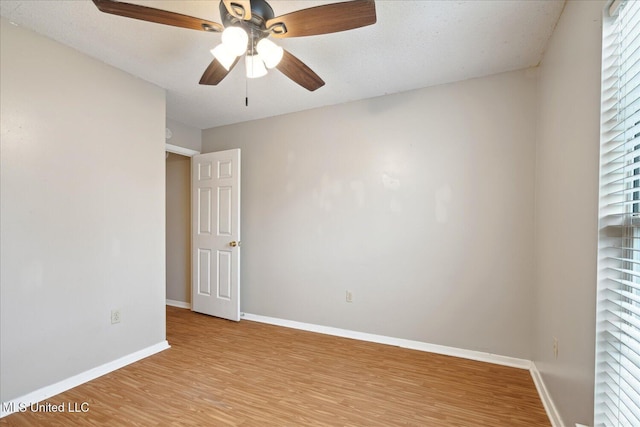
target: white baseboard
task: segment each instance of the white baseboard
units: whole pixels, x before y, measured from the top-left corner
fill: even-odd
[[[532,378],[547,414],[553,427],[564,427],[564,424],[546,387],[541,375],[534,362],[531,362],[530,371]]]
[[[175,300],[167,299],[166,301],[166,305],[180,308],[191,309],[191,304],[189,303]]]
[[[385,336],[359,332],[348,330],[281,319],[246,313],[243,313],[241,318],[246,320],[269,324],[335,336],[388,345],[428,352],[485,362],[506,366],[529,370],[532,363],[528,360],[482,352],[426,343],[422,342]]]
[[[40,402],[61,393],[128,365],[171,347],[166,340],[159,343],[86,371],[51,385],[42,388],[23,396],[1,404],[0,418],[4,417],[16,411],[21,407],[29,406],[34,403]]]

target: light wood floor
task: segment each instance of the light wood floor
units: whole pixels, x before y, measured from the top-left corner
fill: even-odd
[[[193,313],[188,310],[167,307],[167,335],[172,348],[49,399],[51,404],[89,402],[88,413],[16,413],[0,420],[0,425],[21,426],[58,426],[117,425],[152,426],[177,425],[218,426],[388,426],[397,425],[432,426],[549,426],[549,422],[528,371],[433,354],[244,321],[239,324]]]

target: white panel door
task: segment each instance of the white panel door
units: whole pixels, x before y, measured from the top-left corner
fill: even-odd
[[[240,321],[240,148],[225,151],[192,156],[192,310],[198,312],[235,321]]]

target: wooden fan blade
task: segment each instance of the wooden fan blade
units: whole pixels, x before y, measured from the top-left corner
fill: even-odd
[[[181,14],[139,5],[110,0],[92,0],[97,8],[102,12],[150,22],[191,29],[205,31],[221,32],[225,28],[220,24],[206,20]]]
[[[200,80],[199,84],[204,85],[216,85],[222,81],[227,75],[235,66],[239,61],[240,57],[239,56],[227,71],[220,62],[215,59],[212,61],[203,74]]]
[[[301,10],[270,19],[266,24],[267,28],[271,30],[274,37],[297,37],[323,34],[343,31],[371,25],[376,22],[375,0],[355,0],[347,2],[324,5]]]
[[[223,0],[225,7],[230,14],[238,19],[249,20],[251,19],[251,7],[250,0]]]
[[[321,78],[306,65],[296,57],[284,49],[283,57],[276,68],[296,83],[310,91],[314,91],[324,85],[325,83]]]

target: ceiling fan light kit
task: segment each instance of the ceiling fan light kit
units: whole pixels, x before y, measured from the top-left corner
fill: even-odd
[[[260,38],[253,49],[254,42],[253,31],[251,31],[252,37],[250,38],[245,30],[239,26],[228,26],[223,32],[221,38],[222,43],[210,51],[219,63],[229,72],[236,58],[245,54],[246,74],[247,78],[258,78],[267,75],[267,68],[275,68],[283,57],[283,48],[265,38]],[[257,55],[253,53],[246,53],[250,50],[257,51]]]
[[[279,64],[283,57],[284,49],[269,40],[265,38],[261,40],[257,43],[256,49],[260,57],[263,61],[267,68],[271,69],[276,67]]]
[[[226,70],[229,71],[235,62],[237,57],[225,44],[220,44],[213,49],[211,49],[211,53]]]
[[[112,0],[92,0],[98,9],[102,12],[144,21],[209,32],[222,32],[221,43],[210,51],[215,58],[205,71],[199,83],[205,85],[218,85],[235,66],[242,55],[245,55],[246,74],[248,78],[262,77],[267,74],[267,69],[277,69],[295,82],[310,91],[314,91],[326,83],[305,64],[292,54],[267,38],[271,36],[278,38],[311,36],[349,30],[374,24],[376,20],[375,0],[354,0],[318,6],[300,10],[276,17],[271,7],[266,0],[221,0],[219,5],[220,13],[223,25],[202,19],[154,8]]]
[[[264,63],[261,58],[257,55],[252,55],[248,54],[245,56],[246,74],[247,78],[257,78],[265,76],[267,74],[267,70]]]
[[[249,38],[246,31],[240,27],[236,26],[226,27],[223,32],[221,38],[222,44],[224,44],[231,52],[237,56],[243,55],[247,50],[247,45],[249,41]]]

